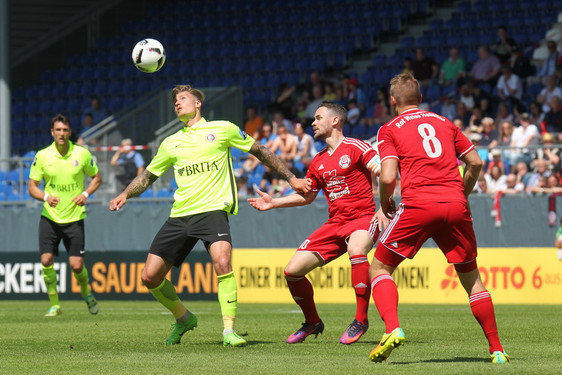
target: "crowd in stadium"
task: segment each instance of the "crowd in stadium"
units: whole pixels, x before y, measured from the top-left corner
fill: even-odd
[[[511,37],[504,25],[497,28],[497,42],[491,45],[481,45],[478,49],[478,59],[472,64],[467,63],[458,47],[451,47],[448,59],[438,62],[426,55],[423,48],[415,48],[412,58],[406,56],[402,70],[397,69],[397,73],[409,71],[421,82],[424,99],[422,106],[450,119],[478,146],[480,156],[487,163],[474,193],[481,194],[510,193],[545,193],[562,191],[560,160],[562,137],[562,56],[558,50],[558,41],[547,40],[548,54],[544,60],[532,60],[532,47],[525,50]],[[343,74],[337,80],[325,79],[321,72],[313,71],[305,84],[298,87],[282,84],[274,101],[260,114],[254,106],[249,106],[244,130],[279,153],[284,152],[284,159],[301,175],[306,172],[306,163],[311,151],[318,150],[323,146],[321,142],[312,142],[310,149],[302,135],[312,135],[311,125],[315,108],[324,100],[335,101],[347,107],[349,114],[344,135],[376,141],[377,130],[392,117],[387,87],[364,91],[358,78]],[[251,192],[253,185],[268,188],[270,193],[281,194],[285,186],[279,186],[276,178],[246,161],[237,173]],[[280,131],[284,139],[293,134],[295,141],[285,146],[286,141],[275,140]],[[436,87],[440,95],[433,94]],[[242,196],[248,192],[242,189]]]

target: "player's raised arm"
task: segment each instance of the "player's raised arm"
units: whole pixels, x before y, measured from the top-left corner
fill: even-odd
[[[142,174],[138,176],[126,187],[124,191],[111,201],[109,208],[113,211],[118,210],[126,203],[127,199],[132,197],[136,197],[143,193],[152,183],[158,179],[158,177],[145,169]]]
[[[307,179],[298,179],[274,153],[262,145],[256,142],[252,146],[249,152],[261,161],[265,165],[279,173],[284,179],[288,181],[294,191],[298,193],[307,193],[311,191],[311,181]]]

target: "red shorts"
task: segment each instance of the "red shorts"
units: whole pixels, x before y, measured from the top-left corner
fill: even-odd
[[[379,236],[378,222],[369,223],[374,215],[365,215],[358,218],[349,220],[337,222],[329,220],[310,235],[300,246],[297,251],[310,251],[318,253],[323,259],[326,264],[337,258],[347,252],[347,242],[352,233],[359,230],[363,230],[368,231],[374,243]]]
[[[477,253],[476,239],[474,233],[471,215],[463,202],[452,202],[448,203],[431,203],[416,206],[400,204],[395,216],[381,236],[374,256],[383,263],[395,267],[405,258],[412,259],[427,239],[432,238],[445,255],[449,263],[458,264],[467,263],[476,259]]]

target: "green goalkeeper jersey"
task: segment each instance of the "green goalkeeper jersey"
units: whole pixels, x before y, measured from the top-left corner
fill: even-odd
[[[160,146],[156,155],[147,168],[149,172],[159,177],[172,165],[174,169],[174,175],[178,187],[174,195],[174,203],[169,217],[180,217],[218,210],[223,210],[230,214],[237,214],[238,207],[237,189],[231,161],[230,147],[235,147],[245,152],[249,151],[255,140],[233,123],[226,121],[207,121],[203,118],[192,126],[184,126],[181,130],[165,139]]]
[[[46,202],[43,204],[42,215],[55,222],[61,224],[73,222],[86,218],[85,206],[78,206],[71,200],[75,197],[81,194],[84,190],[84,180],[85,174],[91,177],[95,176],[98,172],[98,168],[89,150],[83,147],[74,144],[70,141],[68,152],[63,156],[59,153],[54,142],[50,146],[38,151],[30,169],[29,178],[36,181],[45,180],[45,193],[51,196],[59,197],[60,201],[56,207],[52,207]]]

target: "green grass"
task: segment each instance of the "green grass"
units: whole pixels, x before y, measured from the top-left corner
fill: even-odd
[[[287,336],[301,325],[303,318],[296,305],[278,304],[239,304],[237,331],[245,336],[249,345],[244,348],[222,348],[222,323],[218,302],[189,302],[188,306],[199,318],[199,326],[184,335],[181,345],[168,347],[164,344],[173,317],[155,302],[101,301],[99,314],[91,317],[82,301],[62,301],[63,316],[51,318],[42,317],[49,305],[47,301],[0,301],[0,374],[278,374],[483,374],[487,373],[546,374],[560,373],[562,368],[560,336],[561,306],[523,306],[503,305],[495,306],[502,342],[513,361],[506,365],[491,365],[487,351],[487,343],[468,306],[458,305],[401,305],[399,312],[407,340],[405,346],[397,349],[385,363],[375,364],[368,361],[368,354],[381,337],[384,327],[372,305],[370,313],[371,329],[357,344],[346,346],[338,343],[340,335],[353,318],[354,305],[319,305],[318,309],[326,325],[325,333],[317,338],[309,337],[304,344],[289,345],[284,342]]]

